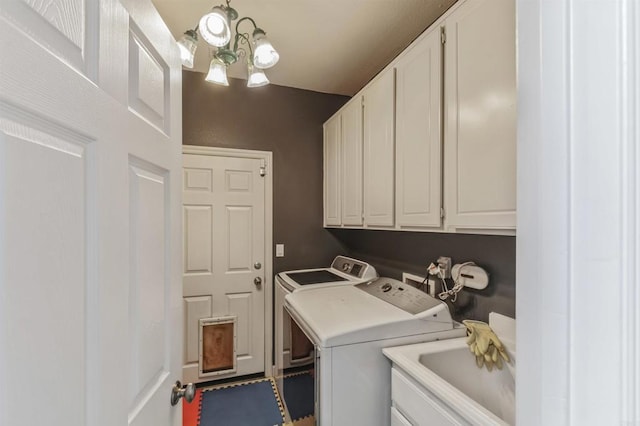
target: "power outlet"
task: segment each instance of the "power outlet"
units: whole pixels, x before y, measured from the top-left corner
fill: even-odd
[[[452,259],[449,257],[440,256],[437,260],[438,267],[442,270],[445,279],[446,278],[451,278]]]

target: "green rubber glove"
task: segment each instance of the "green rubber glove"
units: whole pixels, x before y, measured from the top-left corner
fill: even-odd
[[[503,366],[503,360],[509,363],[510,359],[503,344],[487,323],[479,321],[469,320],[462,320],[467,329],[467,343],[471,352],[476,356],[476,363],[479,368],[485,366],[489,371],[493,370],[494,365],[501,370]]]

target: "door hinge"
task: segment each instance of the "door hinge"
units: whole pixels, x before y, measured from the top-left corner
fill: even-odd
[[[445,216],[445,211],[443,207],[441,207],[440,212],[440,216],[442,220]]]
[[[446,34],[444,26],[442,29],[441,27],[441,43],[444,44],[446,43]]]
[[[260,176],[262,177],[266,176],[267,172],[266,168],[266,162],[263,160],[262,164],[259,169]]]

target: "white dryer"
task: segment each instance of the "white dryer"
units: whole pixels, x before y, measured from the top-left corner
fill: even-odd
[[[391,384],[391,365],[381,352],[384,347],[395,346],[465,336],[465,330],[463,326],[453,321],[446,304],[409,285],[390,278],[379,279],[353,286],[346,286],[304,289],[285,296],[285,308],[314,345],[315,355],[315,410],[316,424],[322,426],[385,426],[390,424]]]

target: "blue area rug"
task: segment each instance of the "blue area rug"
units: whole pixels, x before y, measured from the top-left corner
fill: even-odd
[[[286,405],[292,420],[296,420],[314,414],[314,383],[312,375],[308,373],[294,375],[284,378],[284,397]]]
[[[270,379],[257,382],[206,391],[202,393],[202,406],[199,426],[267,426],[280,425],[284,422]]]

